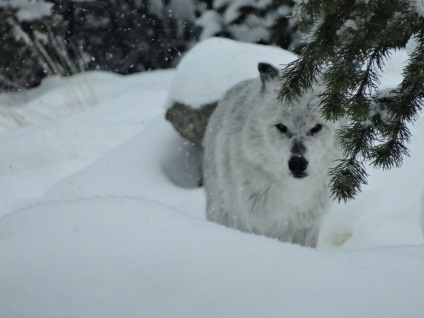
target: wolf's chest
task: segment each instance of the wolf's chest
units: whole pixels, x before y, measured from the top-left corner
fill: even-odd
[[[289,232],[303,228],[310,228],[315,226],[320,220],[328,200],[327,192],[325,187],[318,188],[314,185],[306,182],[303,183],[296,181],[297,182],[285,184],[271,183],[267,186],[254,188],[255,184],[251,183],[239,193],[239,204],[240,212],[249,224],[254,224],[257,229],[255,232],[265,232],[265,236],[267,231],[276,232],[276,231]]]

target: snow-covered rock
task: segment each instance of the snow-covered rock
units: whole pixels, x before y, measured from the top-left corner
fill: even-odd
[[[246,79],[253,78],[258,76],[257,66],[259,62],[267,62],[273,64],[276,68],[280,68],[297,58],[292,52],[275,47],[255,44],[243,43],[223,38],[210,38],[199,43],[190,50],[181,60],[176,69],[176,75],[173,79],[165,105],[166,109],[172,106],[173,102],[177,101],[196,108],[208,103],[214,102],[220,99],[229,88],[241,81]]]

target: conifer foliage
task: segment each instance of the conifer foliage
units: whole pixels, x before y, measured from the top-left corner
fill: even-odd
[[[300,58],[284,67],[281,79],[282,83],[279,97],[290,103],[294,102],[299,95],[316,84],[323,83],[326,91],[322,94],[321,111],[327,120],[346,119],[347,124],[337,135],[344,152],[344,158],[330,171],[332,195],[339,201],[346,201],[355,197],[361,190],[361,186],[366,184],[367,174],[364,165],[366,161],[375,167],[386,169],[400,166],[404,156],[408,154],[407,144],[410,138],[410,132],[406,124],[414,121],[420,113],[424,103],[424,6],[420,0],[326,0],[300,0],[295,7],[295,18],[303,37],[295,49]],[[396,87],[383,90],[379,89],[379,76],[386,60],[390,58],[390,52],[401,47],[409,37],[414,47],[403,70],[403,81]]]
[[[52,17],[51,10],[53,4],[43,0],[36,1],[24,0],[19,1],[3,0],[0,3],[0,32],[1,36],[0,55],[0,89],[5,88],[13,89],[17,90],[33,86],[38,84],[43,76],[56,65],[61,66],[57,61],[61,57],[57,54],[57,46],[50,45],[53,41],[55,45],[58,41],[54,34],[59,36],[63,34],[63,21],[58,17]]]
[[[197,21],[197,25],[201,28],[200,38],[202,39],[214,36],[221,36],[233,39],[237,41],[264,44],[270,44],[285,48],[289,47],[293,40],[295,27],[288,22],[292,12],[293,0],[215,0],[210,3],[208,10],[205,11]]]

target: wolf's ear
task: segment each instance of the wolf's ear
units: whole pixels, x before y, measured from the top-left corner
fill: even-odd
[[[258,68],[260,75],[261,80],[263,84],[272,79],[274,79],[278,77],[279,75],[279,71],[273,66],[267,63],[262,62],[258,64]]]

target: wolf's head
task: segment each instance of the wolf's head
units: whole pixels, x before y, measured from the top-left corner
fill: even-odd
[[[255,110],[250,118],[248,128],[244,135],[246,144],[250,149],[250,159],[257,162],[262,167],[277,178],[292,177],[296,179],[326,175],[330,167],[334,165],[334,160],[341,158],[340,149],[336,142],[336,131],[342,123],[325,121],[321,115],[319,107],[320,101],[319,94],[323,91],[323,87],[315,87],[301,96],[294,104],[289,106],[278,100],[279,80],[279,71],[271,65],[264,63],[259,63],[258,68],[260,75],[260,88],[253,98],[255,105]]]

